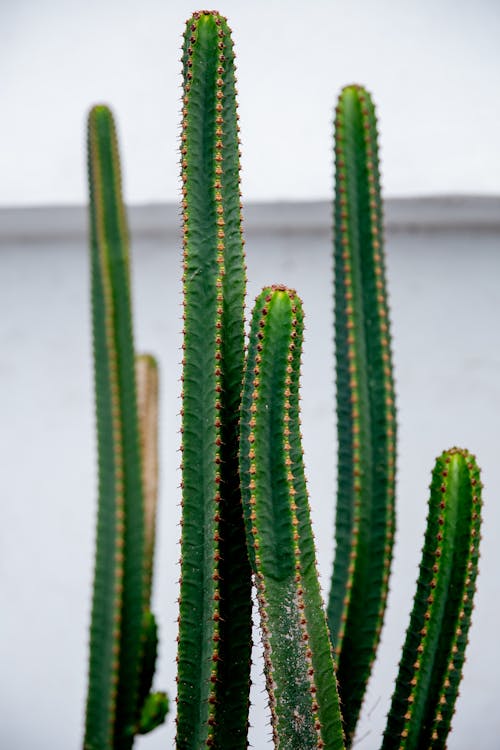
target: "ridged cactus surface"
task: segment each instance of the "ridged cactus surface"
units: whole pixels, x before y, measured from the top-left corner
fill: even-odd
[[[86,750],[125,749],[131,747],[138,714],[138,696],[145,592],[143,498],[139,430],[136,406],[136,390],[130,297],[128,235],[121,195],[120,170],[115,128],[110,111],[105,106],[97,106],[90,112],[88,124],[88,155],[90,198],[93,335],[99,471],[99,501],[95,577],[90,642],[89,687],[86,720],[85,745]]]
[[[184,334],[182,440],[183,451],[181,570],[178,664],[177,748],[219,747],[247,748],[251,641],[251,575],[245,545],[238,464],[238,423],[244,355],[244,335],[243,322],[245,275],[239,194],[239,157],[233,46],[226,20],[215,12],[197,12],[187,23],[183,51],[184,88],[181,145],[184,235]]]
[[[336,554],[328,606],[328,622],[338,661],[337,673],[347,744],[351,742],[380,635],[385,609],[394,533],[395,440],[396,424],[384,263],[382,216],[375,112],[369,93],[359,86],[347,86],[341,93],[336,111],[335,130],[336,179],[334,213],[335,327],[338,434],[338,482],[336,524]]]
[[[302,306],[297,294],[283,287],[265,288],[256,302],[252,322],[243,393],[241,436],[241,472],[248,547],[255,576],[260,614],[266,677],[275,747],[299,750],[344,747],[333,659],[318,581],[302,455],[299,425],[299,377],[303,324]]]
[[[156,623],[150,609],[156,505],[157,421],[157,366],[151,356],[135,356],[133,344],[128,241],[125,211],[122,200],[118,146],[113,118],[109,109],[101,105],[91,109],[88,122],[88,155],[90,200],[92,308],[99,477],[99,489],[95,571],[90,640],[89,680],[84,745],[86,750],[124,750],[131,748],[135,734],[151,731],[165,719],[169,701],[163,692],[151,694],[158,644]],[[136,389],[136,367],[139,385]]]
[[[390,713],[384,737],[383,750],[419,750],[424,747],[439,750],[445,748],[461,677],[473,603],[478,565],[481,515],[481,485],[479,471],[474,456],[464,450],[454,448],[445,452],[437,459],[431,482],[427,526],[414,605],[404,647]]]

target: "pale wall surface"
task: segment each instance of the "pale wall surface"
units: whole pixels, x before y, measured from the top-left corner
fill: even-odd
[[[384,185],[387,194],[395,196],[440,193],[500,193],[500,151],[497,147],[500,118],[498,83],[500,76],[500,3],[496,0],[336,0],[252,0],[222,0],[217,8],[229,18],[237,51],[243,155],[243,193],[246,200],[323,199],[330,196],[332,179],[331,132],[334,103],[341,87],[354,81],[366,85],[373,93],[380,119]],[[180,113],[180,47],[185,21],[198,6],[190,0],[1,0],[0,5],[0,93],[4,115],[0,120],[0,205],[79,203],[85,201],[84,134],[86,112],[94,102],[108,102],[116,112],[122,144],[127,198],[130,202],[175,201],[179,191],[178,144]]]
[[[6,750],[76,750],[81,747],[92,576],[96,498],[88,262],[83,209],[0,212],[0,443],[2,494],[0,511],[0,746]],[[500,294],[500,200],[467,202],[388,203],[388,271],[392,312],[399,422],[398,517],[394,567],[388,613],[380,653],[366,703],[358,747],[375,750],[379,744],[413,595],[426,512],[427,488],[435,455],[454,444],[469,447],[479,458],[485,486],[481,573],[466,669],[449,750],[497,750],[500,724],[497,702],[500,669],[499,632],[500,436]],[[296,287],[304,301],[307,325],[303,370],[303,429],[305,457],[324,591],[328,590],[332,550],[335,467],[335,442],[329,206],[314,205],[249,207],[247,214],[248,302],[252,302],[264,283],[282,282]],[[157,354],[161,370],[161,490],[153,606],[159,620],[161,653],[156,685],[175,695],[175,657],[179,500],[179,423],[181,299],[179,237],[175,206],[132,211],[134,295],[137,347]],[[257,656],[251,723],[253,748],[265,748],[270,734]],[[140,750],[163,750],[173,746],[173,719],[168,725],[136,743]]]

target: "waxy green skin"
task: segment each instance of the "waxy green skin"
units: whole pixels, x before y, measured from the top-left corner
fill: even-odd
[[[141,459],[141,441],[136,401],[135,358],[133,343],[129,269],[128,234],[121,192],[120,166],[115,128],[111,112],[104,105],[91,109],[88,122],[88,156],[90,200],[92,310],[99,476],[99,495],[94,588],[90,639],[89,681],[84,746],[86,750],[126,750],[132,747],[134,734],[139,731],[140,715],[151,685],[156,654],[156,627],[145,630],[145,616],[154,624],[154,618],[148,611],[149,599],[145,573],[143,483]],[[156,693],[157,715],[166,709],[166,696]],[[146,720],[152,729],[152,721],[149,715]]]
[[[416,595],[382,747],[383,750],[418,750],[425,747],[435,750],[445,748],[461,676],[473,603],[478,565],[481,515],[481,485],[479,471],[474,456],[464,450],[454,448],[445,452],[437,459],[432,477],[427,526]]]
[[[95,579],[91,631],[91,647],[85,748],[130,748],[133,738],[129,733],[136,719],[144,597],[143,551],[144,543],[140,446],[137,412],[129,280],[128,235],[121,195],[119,160],[113,119],[107,107],[96,107],[90,112],[88,129],[92,276],[92,299],[99,468],[99,504]]]
[[[382,204],[380,192],[375,113],[369,94],[360,86],[348,86],[341,92],[336,112],[335,131],[336,178],[334,211],[335,321],[338,451],[338,480],[336,522],[336,553],[328,606],[328,622],[338,662],[337,671],[347,745],[351,743],[381,631],[386,603],[394,533],[395,433],[395,410],[383,250]]]
[[[299,424],[299,377],[303,324],[302,304],[295,293],[282,287],[265,288],[256,301],[252,321],[243,392],[240,459],[247,541],[257,588],[265,662],[266,682],[269,697],[275,746],[299,750],[344,747],[340,711],[331,647],[319,587],[303,466]]]
[[[246,552],[238,466],[239,413],[244,357],[244,331],[243,324],[245,273],[239,199],[239,160],[233,46],[226,20],[214,12],[198,12],[187,22],[183,52],[184,95],[181,146],[184,235],[184,340],[182,430],[183,467],[180,608],[179,617],[177,747],[185,750],[204,747],[247,748],[251,643],[251,574]]]

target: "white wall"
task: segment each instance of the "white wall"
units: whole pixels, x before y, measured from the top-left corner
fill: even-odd
[[[81,747],[86,687],[96,503],[96,470],[87,247],[82,231],[71,236],[64,215],[56,210],[51,222],[35,211],[23,216],[16,239],[7,240],[0,256],[0,478],[0,749],[5,750],[76,750]],[[363,709],[358,750],[378,750],[414,593],[425,522],[430,475],[436,454],[456,443],[476,453],[485,486],[480,574],[467,659],[448,750],[499,750],[500,714],[497,707],[500,666],[499,631],[500,508],[499,493],[500,354],[499,233],[459,231],[390,233],[387,254],[398,412],[397,536],[388,610],[378,657]],[[176,234],[133,234],[133,290],[136,343],[139,351],[151,351],[159,358],[161,382],[160,464],[161,474],[153,606],[160,628],[160,657],[155,686],[175,695],[180,498],[180,460],[181,258]],[[333,549],[333,523],[336,467],[330,238],[327,230],[313,234],[275,234],[247,231],[248,305],[266,283],[283,283],[296,287],[304,302],[306,325],[302,377],[302,426],[306,465],[323,591],[328,592]],[[260,639],[256,630],[251,719],[251,748],[270,750],[269,716],[263,687]],[[136,743],[137,750],[167,750],[174,746],[174,708],[166,725]]]
[[[500,118],[498,83],[500,71],[500,5],[497,0],[418,0],[352,0],[348,2],[281,0],[222,0],[218,9],[229,17],[238,54],[244,198],[255,200],[327,198],[330,194],[332,168],[330,152],[332,109],[340,87],[353,81],[365,84],[374,94],[381,120],[384,186],[388,195],[444,193],[500,193],[500,151],[497,147]],[[0,206],[85,201],[84,124],[86,110],[96,101],[107,101],[117,113],[124,155],[127,199],[131,202],[172,201],[178,198],[177,142],[180,101],[180,43],[185,20],[197,6],[185,0],[2,0],[0,7],[0,144]]]

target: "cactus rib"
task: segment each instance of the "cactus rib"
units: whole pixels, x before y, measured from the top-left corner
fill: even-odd
[[[246,553],[238,470],[238,418],[244,354],[243,320],[245,275],[239,196],[239,158],[233,47],[226,20],[214,12],[196,12],[187,23],[183,52],[184,97],[181,142],[184,236],[184,329],[182,447],[183,454],[181,568],[178,665],[177,748],[198,748],[202,746],[247,748],[251,638],[251,575]]]
[[[256,302],[253,315],[243,390],[240,459],[247,541],[257,587],[266,674],[275,746],[299,750],[318,748],[344,748],[332,653],[319,588],[300,444],[298,390],[303,323],[302,304],[294,291],[278,286],[264,289]]]
[[[117,141],[112,115],[105,106],[97,106],[90,111],[88,122],[93,331],[99,471],[99,501],[95,575],[90,642],[89,686],[84,745],[89,749],[119,748],[125,750],[131,746],[137,713],[137,699],[141,654],[142,623],[144,604],[144,539],[142,483],[139,432],[136,405],[136,391],[130,302],[128,240],[125,215],[121,195],[121,183]]]
[[[336,175],[335,214],[335,320],[338,434],[338,481],[336,527],[336,554],[328,606],[328,622],[338,660],[337,672],[347,743],[351,742],[381,631],[386,602],[394,533],[395,411],[383,253],[382,216],[374,107],[367,92],[359,86],[347,86],[341,93],[336,111],[335,134]]]
[[[478,565],[481,511],[481,485],[479,471],[474,457],[468,451],[454,448],[443,453],[436,461],[431,483],[427,526],[414,605],[404,647],[383,744],[383,750],[416,750],[423,747],[439,750],[445,747],[461,676],[473,603]]]

